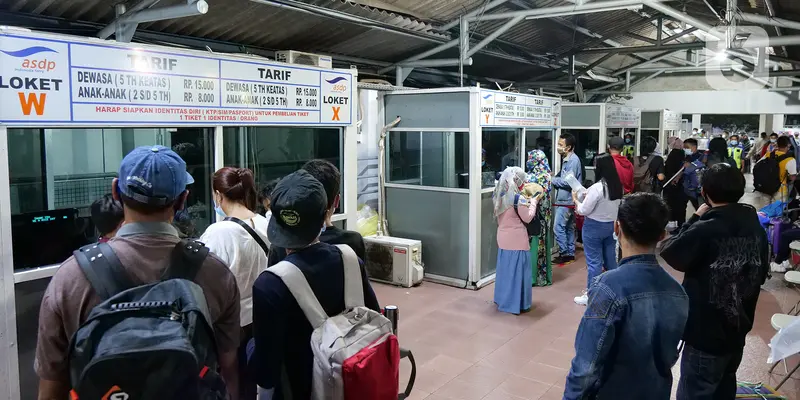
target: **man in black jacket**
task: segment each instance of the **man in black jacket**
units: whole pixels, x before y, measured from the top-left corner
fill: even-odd
[[[677,395],[677,399],[734,399],[736,389],[736,372],[741,361],[746,335],[752,328],[760,287],[765,281],[769,266],[767,237],[752,206],[738,203],[745,190],[745,177],[735,166],[720,163],[709,168],[703,175],[702,195],[705,201],[689,221],[684,224],[676,234],[664,242],[661,257],[672,267],[685,273],[683,284],[690,301],[689,316],[684,334],[685,346],[681,363],[681,374]]]

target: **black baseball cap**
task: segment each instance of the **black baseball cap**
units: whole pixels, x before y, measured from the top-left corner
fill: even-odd
[[[608,144],[609,149],[620,150],[624,147],[624,139],[619,136],[615,136],[610,138],[609,137]]]
[[[319,236],[324,223],[327,210],[327,197],[323,185],[305,170],[299,170],[281,179],[271,193],[271,207],[272,215],[268,228],[268,239],[276,246],[288,249],[299,249],[308,246]]]

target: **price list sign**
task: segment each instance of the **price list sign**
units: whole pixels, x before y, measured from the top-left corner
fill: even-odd
[[[641,114],[641,110],[637,108],[633,108],[619,105],[614,105],[608,104],[606,107],[606,127],[623,127],[628,128],[640,126]]]
[[[0,34],[0,122],[38,121],[42,122],[147,124],[172,122],[184,124],[220,125],[274,124],[299,125],[348,125],[352,123],[352,93],[353,73],[277,63],[151,46],[143,48],[78,39],[67,41],[40,34],[27,34],[23,36]]]
[[[554,111],[560,100],[558,99],[514,93],[491,91],[481,91],[481,126],[518,126],[547,128],[557,126]]]

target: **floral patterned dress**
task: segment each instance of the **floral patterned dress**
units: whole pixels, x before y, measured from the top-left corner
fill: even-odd
[[[552,177],[549,163],[544,152],[540,150],[533,150],[528,153],[526,165],[526,170],[528,174],[528,182],[540,185],[544,190],[544,195],[538,204],[543,215],[545,224],[543,226],[542,233],[536,238],[532,238],[531,247],[531,255],[533,274],[533,286],[547,286],[552,284],[552,263],[551,259],[552,237],[552,228],[551,177]]]

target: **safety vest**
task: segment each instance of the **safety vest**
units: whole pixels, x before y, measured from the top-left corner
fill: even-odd
[[[623,148],[622,155],[626,157],[633,157],[634,155],[634,146],[630,145],[625,145]]]
[[[742,158],[743,150],[742,148],[737,146],[738,147],[729,147],[728,150],[728,156],[733,158],[737,165],[737,168],[741,169],[742,165]]]

